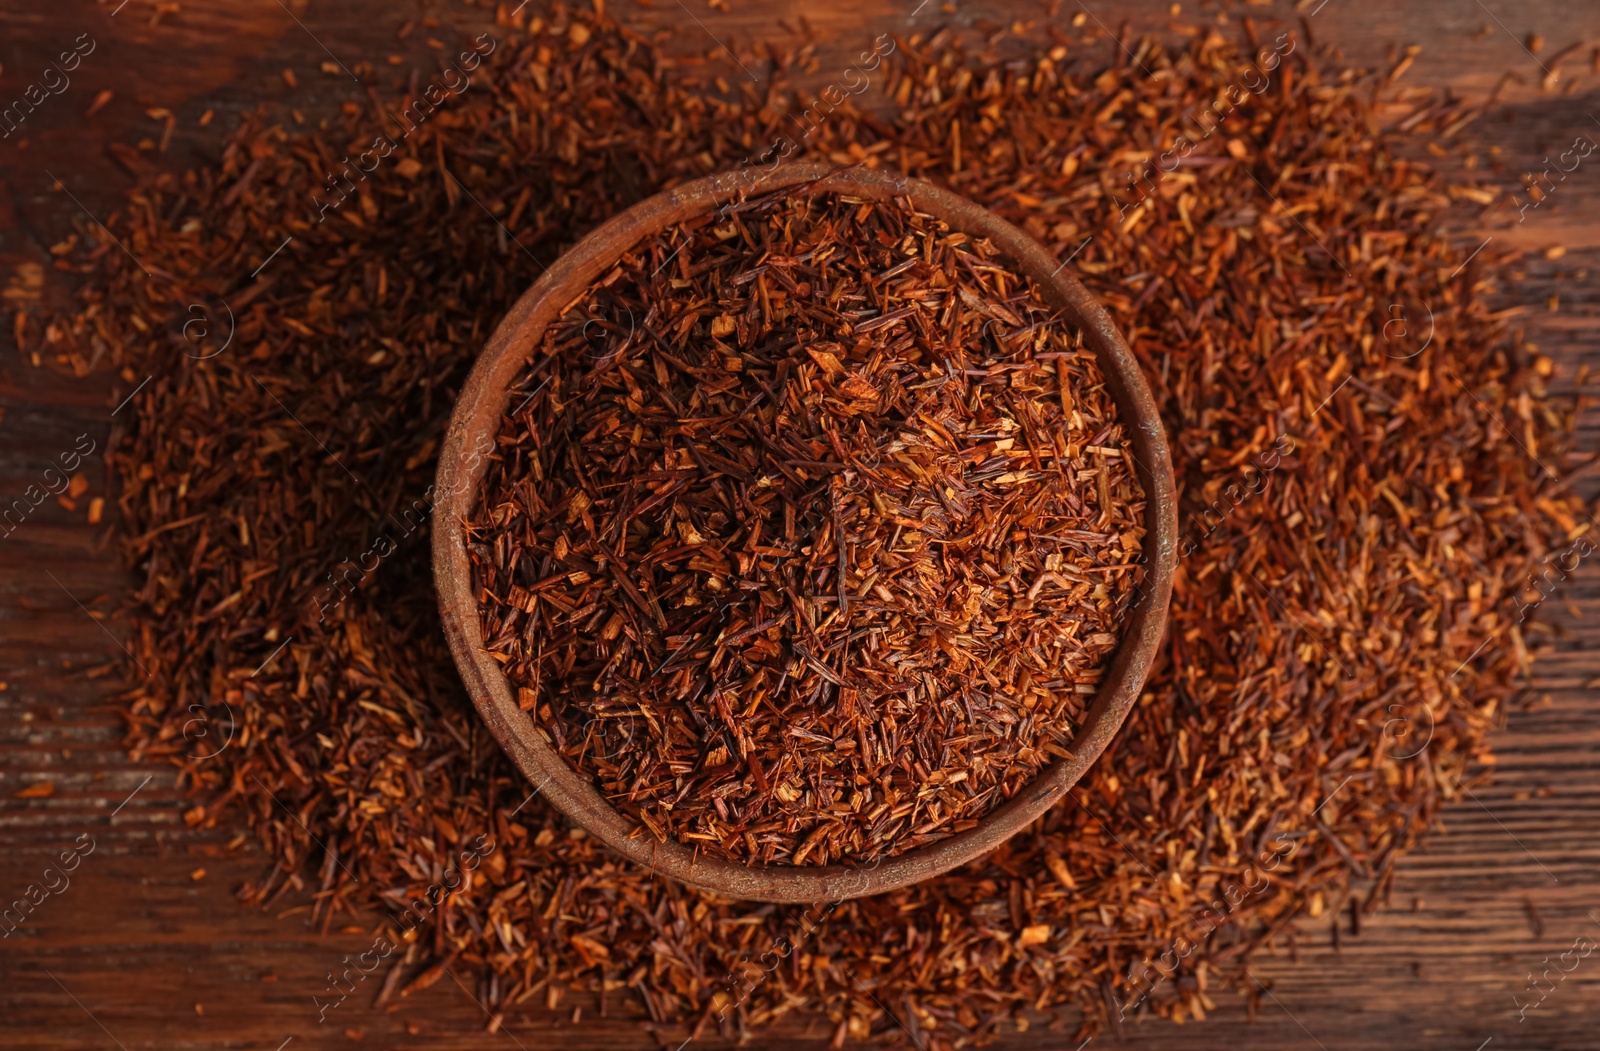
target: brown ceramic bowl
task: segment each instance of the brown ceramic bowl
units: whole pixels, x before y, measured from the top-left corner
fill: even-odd
[[[937,875],[992,850],[1061,800],[1109,744],[1140,693],[1163,635],[1175,560],[1177,527],[1176,496],[1169,451],[1154,401],[1135,360],[1105,310],[1049,253],[1018,229],[960,196],[915,179],[881,169],[843,168],[815,161],[789,163],[751,183],[730,173],[690,182],[639,203],[593,231],[555,263],[516,303],[482,352],[456,405],[442,449],[435,487],[433,558],[445,634],[470,696],[491,731],[534,788],[586,831],[631,861],[689,884],[736,898],[789,903],[833,901],[880,893]],[[499,434],[513,384],[531,361],[546,327],[629,249],[668,225],[715,210],[742,193],[758,193],[809,182],[822,191],[881,196],[902,195],[971,236],[990,238],[1018,271],[1032,278],[1046,302],[1084,332],[1129,432],[1147,507],[1145,594],[1123,623],[1119,647],[1070,752],[969,830],[866,867],[749,865],[701,856],[677,841],[659,842],[618,811],[545,741],[531,714],[521,711],[498,664],[485,654],[463,528],[478,498],[488,460],[469,454]]]

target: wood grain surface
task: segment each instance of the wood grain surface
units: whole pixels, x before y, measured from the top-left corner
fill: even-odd
[[[64,886],[0,944],[0,1047],[67,1049],[346,1047],[648,1049],[679,1042],[648,1030],[633,1006],[568,995],[552,1010],[532,1000],[493,1033],[470,988],[449,980],[384,1010],[361,991],[324,1025],[310,1003],[344,955],[371,944],[359,926],[323,933],[307,925],[308,906],[285,897],[270,914],[239,907],[232,892],[264,864],[245,836],[186,828],[174,770],[133,761],[123,749],[110,668],[124,627],[109,615],[129,585],[114,553],[112,516],[90,526],[85,509],[109,482],[98,452],[85,461],[90,490],[70,508],[48,503],[0,541],[0,898],[9,901],[71,845],[94,843]],[[1600,936],[1600,577],[1587,563],[1540,612],[1557,640],[1531,683],[1531,704],[1505,714],[1492,783],[1447,811],[1434,837],[1402,863],[1389,907],[1353,926],[1348,915],[1307,920],[1279,955],[1258,961],[1254,1002],[1223,992],[1205,1023],[1145,1022],[1093,1042],[1151,1048],[1600,1049],[1600,953],[1585,959],[1521,1022],[1512,997],[1578,936]],[[65,303],[72,289],[52,271],[50,250],[81,220],[115,210],[138,173],[207,163],[242,113],[264,102],[311,126],[346,101],[434,66],[429,38],[452,44],[469,29],[494,24],[489,8],[370,0],[163,2],[0,0],[0,114],[86,33],[94,45],[59,93],[0,142],[0,293],[7,303]],[[907,37],[942,26],[1015,43],[1038,39],[1083,11],[1102,58],[1143,32],[1179,39],[1189,25],[1295,24],[1354,64],[1387,68],[1417,45],[1414,63],[1390,93],[1425,92],[1475,102],[1498,90],[1500,105],[1436,148],[1446,172],[1469,151],[1508,189],[1580,133],[1600,134],[1600,6],[1593,0],[1330,0],[1229,4],[1084,2],[869,0],[824,10],[795,0],[658,1],[610,8],[635,30],[661,33],[674,53],[719,68],[758,67],[760,43],[817,41],[820,70],[838,66],[880,32]],[[1502,294],[1530,338],[1557,361],[1564,391],[1578,363],[1600,364],[1600,166],[1584,166],[1520,226],[1499,213],[1460,238],[1566,253],[1531,256]],[[0,500],[19,495],[84,434],[103,450],[131,385],[108,373],[63,374],[18,346],[7,325],[0,335]],[[998,1036],[1002,1048],[1079,1048],[1066,1014]],[[827,1024],[798,1018],[760,1040],[773,1050],[825,1047]],[[1582,418],[1580,450],[1600,449],[1600,417]]]

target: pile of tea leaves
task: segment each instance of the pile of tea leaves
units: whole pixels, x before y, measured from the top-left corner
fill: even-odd
[[[1146,1012],[1189,1018],[1209,1010],[1217,982],[1298,914],[1335,908],[1355,880],[1367,908],[1380,901],[1396,859],[1452,795],[1529,658],[1514,606],[1529,564],[1583,525],[1575,502],[1527,461],[1559,462],[1571,419],[1545,398],[1535,363],[1486,304],[1496,247],[1469,261],[1438,226],[1451,207],[1440,180],[1375,130],[1369,81],[1323,76],[1302,45],[1283,57],[1259,93],[1234,91],[1247,60],[1209,29],[1178,52],[1141,44],[1135,57],[1065,39],[1021,62],[962,52],[947,35],[904,39],[876,73],[895,113],[868,119],[843,105],[816,129],[807,150],[846,163],[886,163],[964,194],[1033,232],[1100,296],[1140,357],[1170,430],[1186,531],[1163,658],[1122,734],[1066,802],[994,853],[934,881],[834,908],[802,939],[800,909],[718,900],[621,863],[546,809],[480,726],[443,645],[431,585],[425,520],[439,439],[467,369],[507,307],[550,261],[605,218],[665,186],[734,166],[794,129],[781,75],[731,101],[604,17],[527,7],[467,93],[443,106],[336,209],[315,210],[331,166],[393,122],[376,110],[353,111],[337,136],[251,123],[210,170],[151,180],[109,226],[148,272],[91,226],[68,264],[86,280],[77,312],[21,328],[42,352],[116,363],[120,398],[151,377],[115,419],[124,554],[136,576],[126,715],[135,754],[178,764],[197,801],[191,823],[249,826],[272,864],[241,897],[256,907],[310,890],[321,922],[376,906],[395,910],[454,866],[481,834],[494,848],[429,915],[385,982],[385,995],[476,965],[480,996],[496,1010],[572,986],[626,995],[664,1043],[797,1011],[826,1013],[838,1042],[879,1034],[948,1048],[1019,1014],[1075,1001],[1095,1017]],[[188,303],[229,303],[238,327],[225,352],[186,355]],[[1389,308],[1401,295],[1431,304],[1438,329],[1427,343],[1394,344]],[[197,760],[192,704],[238,720],[227,750]],[[1128,184],[1181,135],[1197,136],[1136,205]],[[754,960],[781,939],[795,947],[769,975]],[[1415,733],[1397,739],[1397,704]]]
[[[468,542],[486,647],[555,747],[652,835],[733,860],[800,865],[874,861],[969,829],[1057,757],[1066,757],[1140,579],[1143,497],[1095,356],[993,248],[897,198],[810,192],[805,182],[669,228],[633,249],[555,323],[512,396]]]

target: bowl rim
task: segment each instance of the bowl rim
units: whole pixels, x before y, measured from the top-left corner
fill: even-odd
[[[996,848],[1061,800],[1109,745],[1139,697],[1164,635],[1177,551],[1177,497],[1169,449],[1156,404],[1135,358],[1103,306],[1036,241],[1002,218],[952,192],[885,168],[847,167],[820,160],[799,160],[757,173],[727,172],[683,183],[637,203],[593,230],[547,268],[511,308],[479,355],[457,400],[441,448],[434,488],[432,548],[433,570],[446,640],[475,708],[508,756],[539,793],[588,833],[630,861],[700,889],[743,899],[780,903],[836,901],[893,890],[948,871]],[[480,452],[500,434],[513,385],[535,358],[544,330],[626,251],[671,224],[713,211],[731,201],[810,182],[809,193],[833,191],[851,196],[905,196],[917,207],[975,238],[987,237],[1016,270],[1032,279],[1042,298],[1082,331],[1118,408],[1146,497],[1146,579],[1143,594],[1122,623],[1118,647],[1068,752],[1043,769],[1017,794],[981,818],[976,827],[862,867],[753,865],[707,857],[675,840],[658,841],[615,808],[545,740],[532,715],[519,709],[501,667],[483,651],[480,616],[465,545],[466,526],[490,462]]]

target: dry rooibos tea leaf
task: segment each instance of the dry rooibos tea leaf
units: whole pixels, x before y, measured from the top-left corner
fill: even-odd
[[[1325,916],[1358,880],[1364,909],[1380,904],[1395,861],[1437,815],[1526,672],[1528,570],[1579,527],[1582,506],[1528,458],[1560,466],[1572,424],[1494,300],[1502,244],[1456,246],[1439,224],[1453,209],[1447,188],[1404,139],[1379,132],[1369,79],[1323,74],[1303,43],[1264,76],[1207,26],[1179,51],[1072,38],[1014,62],[957,49],[947,34],[901,44],[871,75],[893,113],[871,121],[842,108],[816,124],[806,146],[843,162],[884,160],[999,212],[1057,253],[1105,305],[1143,363],[1170,435],[1185,533],[1163,658],[1118,739],[1062,805],[984,859],[897,893],[837,905],[811,929],[801,909],[727,901],[653,877],[570,832],[489,742],[441,642],[423,533],[437,445],[466,372],[501,314],[561,249],[650,192],[738,164],[781,133],[795,134],[781,64],[763,72],[763,96],[730,103],[614,22],[547,9],[525,39],[510,27],[473,87],[400,144],[407,174],[379,170],[321,224],[313,204],[336,160],[394,123],[377,104],[324,135],[248,124],[211,169],[144,183],[124,215],[104,219],[149,274],[91,223],[60,264],[85,274],[84,302],[71,316],[18,321],[27,352],[120,369],[114,449],[124,554],[135,580],[126,715],[135,754],[171,758],[199,798],[192,821],[248,821],[269,865],[242,897],[258,907],[310,889],[319,923],[378,904],[399,914],[486,835],[494,850],[434,911],[384,987],[437,980],[446,959],[492,1009],[557,1002],[563,989],[610,990],[609,1010],[641,1012],[669,1048],[724,1009],[748,1030],[795,1011],[829,1015],[838,1041],[916,1031],[931,1048],[993,1034],[1011,1013],[1075,1001],[1091,1012],[1199,1015],[1244,960],[1319,902]],[[181,329],[200,297],[226,297],[239,328],[227,353],[186,358]],[[220,739],[225,700],[239,727],[220,755],[192,739],[199,704]],[[805,931],[804,943],[768,972],[754,958]],[[1396,306],[1418,321],[1427,302],[1439,328],[1390,325]],[[1170,172],[1149,173],[1181,133],[1189,143]],[[1464,119],[1451,101],[1433,127]]]
[[[674,228],[633,250],[554,326],[522,383],[492,462],[469,548],[482,594],[485,643],[558,749],[651,832],[729,858],[796,864],[873,860],[964,831],[1068,749],[1139,578],[1143,501],[1113,404],[1091,352],[994,250],[905,202],[801,191],[763,197]]]

